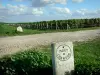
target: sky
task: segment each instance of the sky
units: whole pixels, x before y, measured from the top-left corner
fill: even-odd
[[[75,19],[80,18],[100,18],[100,0],[0,0],[0,22],[9,22],[13,23],[18,22],[34,22],[41,21],[58,20]]]

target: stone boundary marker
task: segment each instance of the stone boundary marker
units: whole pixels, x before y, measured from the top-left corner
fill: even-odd
[[[74,73],[74,58],[73,47],[73,43],[71,42],[58,42],[60,43],[55,43],[51,44],[52,48],[52,57],[53,71],[53,75],[73,75]]]

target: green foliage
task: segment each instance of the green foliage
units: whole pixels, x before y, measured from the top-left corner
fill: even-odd
[[[48,53],[46,53],[35,51],[24,51],[26,52],[19,53],[15,55],[8,57],[6,57],[1,60],[0,61],[0,75],[21,75],[19,74],[28,75],[39,75],[44,74],[42,75],[47,75],[47,72],[52,75],[51,62],[51,60],[49,56],[48,57]]]
[[[89,19],[76,19],[62,20],[57,20],[47,21],[35,22],[31,23],[33,22],[29,23],[24,24],[26,23],[18,23],[21,24],[22,27],[28,29],[33,29],[46,30],[50,29],[51,30],[57,30],[68,29],[67,26],[68,25],[71,29],[82,28],[95,27],[100,27],[100,18],[93,18]]]

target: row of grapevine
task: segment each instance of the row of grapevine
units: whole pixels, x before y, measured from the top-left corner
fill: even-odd
[[[16,24],[12,23],[16,26],[20,26],[19,25],[23,27],[23,28],[30,29],[38,29],[42,30],[49,29],[56,29],[54,30],[61,29],[68,29],[81,28],[94,27],[99,27],[100,25],[100,18],[93,18],[89,19],[74,19],[64,20],[60,20],[46,21],[36,22],[22,23],[14,23]]]

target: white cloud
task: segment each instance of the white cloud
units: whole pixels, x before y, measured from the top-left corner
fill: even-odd
[[[8,10],[4,5],[3,7],[1,3],[0,5],[0,21],[2,21],[6,20],[6,19],[8,15]]]
[[[84,18],[95,18],[100,16],[100,9],[92,11],[85,9],[81,9],[79,10],[73,11],[72,16],[74,18],[78,18],[76,17],[81,18],[79,17]]]
[[[14,14],[16,15],[23,14],[27,12],[28,7],[24,5],[15,5],[7,4],[8,11],[8,15],[9,14],[15,15]]]
[[[24,1],[28,2],[27,1],[31,3],[33,7],[44,7],[48,5],[59,4],[67,4],[67,0],[8,0],[11,1],[22,2],[26,2]]]
[[[85,0],[71,0],[76,3],[80,3],[84,1]]]
[[[33,8],[32,10],[32,14],[36,15],[37,16],[43,15],[43,9],[39,8]]]
[[[56,3],[65,4],[67,3],[67,0],[55,0],[54,2]]]
[[[67,8],[55,7],[53,7],[54,11],[55,9],[57,13],[62,14],[71,14],[70,10]]]
[[[48,3],[52,0],[43,0],[43,2]]]
[[[22,5],[15,5],[7,4],[8,12],[9,15],[32,15],[39,16],[43,14],[43,9],[41,8],[35,8],[26,6],[21,4]]]
[[[78,10],[72,12],[72,17],[77,18],[78,17],[79,18],[83,18],[88,16],[86,15],[90,12],[86,9],[82,9]]]
[[[81,10],[76,10],[77,15],[78,14],[84,15],[89,12],[88,11],[87,9],[79,9]]]

